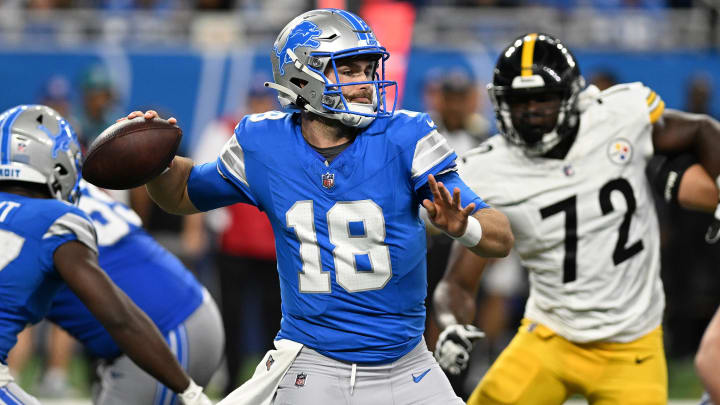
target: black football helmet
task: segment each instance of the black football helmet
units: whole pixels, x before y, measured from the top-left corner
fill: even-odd
[[[577,107],[578,95],[586,85],[573,55],[559,40],[547,34],[533,33],[516,38],[501,54],[494,70],[493,82],[488,87],[489,96],[494,106],[499,131],[512,143],[524,148],[527,154],[536,156],[545,154],[565,137],[574,133],[579,122],[579,113]],[[532,100],[544,101],[552,98],[560,101],[557,118],[553,117],[551,125],[539,125],[531,122],[530,118],[511,114],[511,107],[513,103]]]

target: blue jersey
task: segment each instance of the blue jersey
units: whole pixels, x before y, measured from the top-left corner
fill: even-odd
[[[419,217],[419,206],[425,194],[420,191],[426,184],[428,175],[454,171],[456,155],[426,114],[400,111],[391,118],[377,120],[358,135],[352,144],[329,163],[305,141],[301,132],[299,116],[276,112],[248,116],[241,121],[219,157],[215,174],[231,181],[238,200],[254,204],[267,213],[274,231],[281,288],[283,318],[277,338],[298,341],[331,358],[356,363],[376,364],[392,362],[407,353],[420,342],[425,322],[426,268],[426,240],[424,224]],[[193,203],[199,208],[208,207],[208,199],[230,202],[229,192],[218,192],[208,179],[204,176],[192,175],[187,186]],[[486,206],[477,197],[477,206]]]
[[[50,307],[51,300],[64,283],[54,266],[53,252],[61,245],[70,241],[77,240],[97,252],[95,230],[86,215],[76,207],[56,199],[38,199],[0,192],[0,360],[5,364],[8,353],[17,341],[16,335],[23,330],[26,325],[36,323],[44,317]]]
[[[141,219],[130,209],[94,186],[82,181],[79,206],[92,220],[97,231],[99,251],[99,264],[117,286],[127,294],[152,320],[164,334],[178,326],[202,304],[203,287],[177,258],[161,246],[141,228]],[[81,342],[93,355],[103,358],[111,358],[120,355],[121,351],[107,332],[69,288],[63,286],[53,300],[48,319],[60,326]]]

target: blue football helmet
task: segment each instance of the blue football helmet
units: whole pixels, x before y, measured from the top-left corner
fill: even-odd
[[[306,110],[324,117],[338,120],[348,126],[362,128],[368,126],[375,118],[391,116],[394,111],[395,103],[389,109],[386,103],[386,93],[390,87],[394,87],[397,100],[397,82],[385,80],[385,62],[390,56],[386,49],[380,45],[371,29],[361,18],[347,11],[336,9],[319,9],[307,12],[297,17],[285,26],[276,39],[271,55],[274,83],[267,82],[266,85],[278,91],[278,99],[284,108],[297,111]],[[372,80],[339,84],[336,61],[340,59],[360,56],[367,56],[377,60]],[[342,86],[370,84],[373,90],[371,104],[348,102],[342,93]],[[331,65],[335,73],[327,77],[324,72]]]
[[[82,153],[76,136],[71,126],[57,111],[42,105],[19,105],[0,114],[0,181],[16,181],[45,184],[54,198],[76,204],[79,197],[79,182]]]

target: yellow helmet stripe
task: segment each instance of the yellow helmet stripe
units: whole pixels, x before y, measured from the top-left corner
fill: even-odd
[[[532,76],[532,69],[535,43],[538,35],[537,33],[533,33],[524,37],[523,41],[524,41],[521,58],[521,76]]]

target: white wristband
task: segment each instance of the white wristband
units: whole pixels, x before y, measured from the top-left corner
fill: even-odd
[[[192,403],[197,400],[201,394],[202,396],[203,388],[199,386],[190,378],[189,386],[182,392],[177,395],[182,399],[184,404]]]
[[[472,216],[468,216],[468,223],[465,232],[460,237],[452,237],[463,245],[470,248],[475,247],[482,238],[482,228],[478,220]]]

